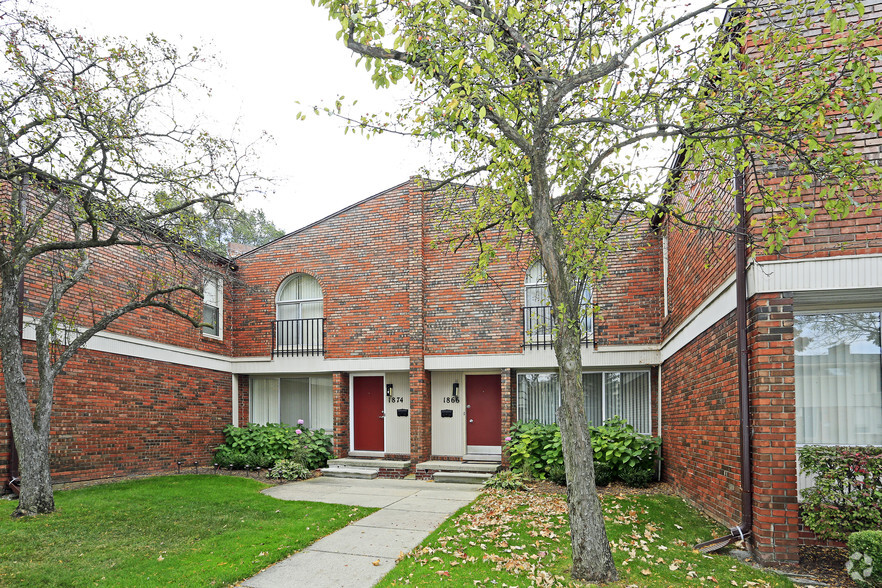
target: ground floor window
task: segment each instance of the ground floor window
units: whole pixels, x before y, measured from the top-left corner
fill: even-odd
[[[304,426],[313,429],[321,428],[331,432],[333,428],[333,404],[332,381],[330,376],[266,377],[250,377],[249,421],[256,424],[277,423],[296,425],[302,420]]]
[[[882,331],[882,313],[875,311],[801,314],[794,316],[796,431],[797,445],[882,445],[882,347],[879,342]]]
[[[599,425],[605,420],[614,416],[622,417],[640,433],[651,434],[651,402],[650,371],[625,371],[623,372],[592,372],[583,374],[583,386],[585,394],[585,411],[587,420],[592,424]],[[557,373],[520,373],[518,377],[518,419],[526,421],[536,420],[545,424],[556,423],[556,413],[560,403],[560,390]]]

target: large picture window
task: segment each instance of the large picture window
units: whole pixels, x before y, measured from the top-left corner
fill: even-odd
[[[796,417],[796,441],[798,445],[882,445],[882,348],[880,344],[882,313],[876,311],[805,314],[795,315],[794,322]]]
[[[313,429],[333,430],[333,405],[332,382],[330,376],[303,376],[299,377],[251,377],[250,382],[250,422],[258,424],[279,423],[295,426],[302,420],[304,426]]]
[[[651,434],[651,396],[650,375],[648,371],[628,371],[626,372],[596,372],[583,374],[583,386],[586,418],[590,424],[599,425],[609,418],[616,416],[622,417],[640,433]],[[518,419],[526,421],[536,420],[545,424],[556,423],[556,413],[560,403],[560,389],[557,373],[518,373]]]

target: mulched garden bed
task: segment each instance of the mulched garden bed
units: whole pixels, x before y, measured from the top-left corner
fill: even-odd
[[[830,586],[843,587],[854,587],[859,585],[851,580],[845,570],[845,564],[848,556],[846,548],[814,546],[801,546],[799,571],[812,575]]]

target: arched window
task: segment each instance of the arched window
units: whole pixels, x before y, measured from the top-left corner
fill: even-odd
[[[546,273],[541,262],[535,262],[526,273],[524,289],[524,347],[550,347],[553,343],[553,331],[554,319],[550,302]],[[592,340],[592,323],[591,292],[586,288],[583,293],[580,315],[581,341],[586,343]]]
[[[525,280],[524,293],[525,298],[524,319],[524,347],[550,347],[553,342],[552,318],[548,290],[546,273],[540,262],[536,262],[528,269]]]
[[[540,262],[536,262],[531,266],[527,272],[525,282],[525,306],[530,307],[545,307],[549,306],[548,290],[546,273]]]
[[[276,298],[276,351],[296,350],[298,355],[303,350],[318,351],[322,349],[323,335],[323,300],[321,287],[315,278],[307,274],[299,273],[288,277],[280,286]]]

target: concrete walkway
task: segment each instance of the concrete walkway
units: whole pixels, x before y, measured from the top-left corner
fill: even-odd
[[[454,512],[474,499],[482,489],[479,485],[439,483],[410,480],[367,480],[320,477],[310,480],[277,486],[263,491],[268,495],[284,500],[299,500],[382,508],[376,512],[324,538],[240,584],[249,588],[305,587],[318,588],[365,587],[373,586],[394,566],[399,554],[409,552]]]

